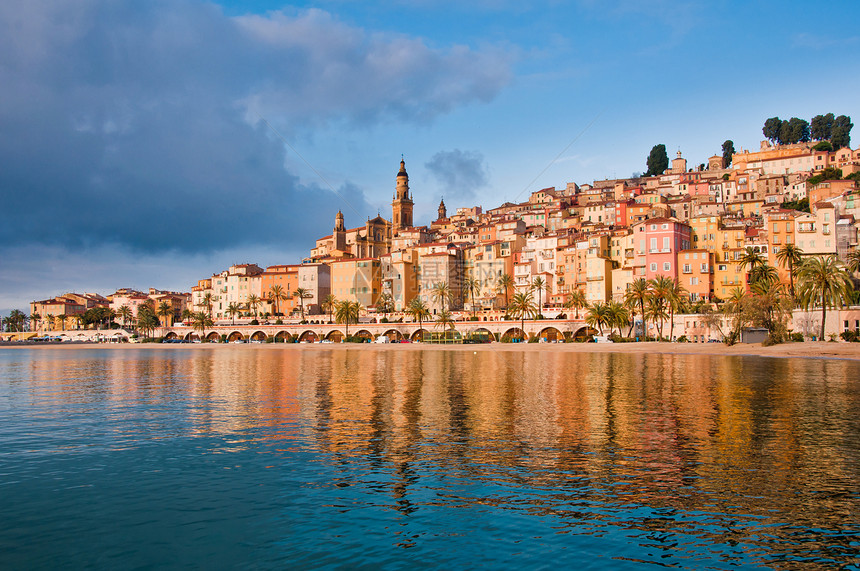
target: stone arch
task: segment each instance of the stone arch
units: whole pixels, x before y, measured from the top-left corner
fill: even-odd
[[[169,331],[163,338],[169,340],[178,339],[179,337],[176,332],[172,331]]]
[[[430,333],[426,329],[420,328],[413,332],[410,337],[410,341],[419,341],[424,339],[425,335],[427,335]]]
[[[509,327],[503,334],[501,338],[502,341],[513,342],[514,339],[519,340],[528,341],[528,335],[519,327]]]
[[[490,341],[496,341],[498,340],[496,335],[488,329],[484,327],[479,327],[467,334],[467,337],[472,337],[482,341],[486,339]]]
[[[588,326],[583,326],[576,330],[572,337],[574,340],[583,341],[587,340],[589,336],[597,335],[598,331],[595,329]]]
[[[239,340],[240,341],[245,341],[245,337],[244,336],[241,332],[237,331],[234,331],[229,334],[227,338],[227,342],[231,342]]]
[[[300,334],[299,338],[299,342],[303,342],[312,343],[319,342],[319,336],[315,332],[310,330],[306,330]]]
[[[564,341],[564,336],[562,332],[553,326],[549,326],[542,329],[539,334],[539,338],[544,339],[547,341]]]
[[[273,340],[277,343],[283,343],[292,341],[292,335],[287,331],[282,330],[276,333]]]
[[[210,342],[216,342],[220,341],[220,334],[214,331],[206,335],[206,340]]]
[[[190,341],[195,340],[200,338],[198,334],[196,332],[192,331],[192,332],[187,333],[184,337],[185,340]]]
[[[403,334],[399,331],[395,329],[389,329],[382,334],[387,336],[390,340],[395,342],[399,341],[403,339]]]
[[[359,337],[369,341],[373,341],[374,337],[371,332],[365,329],[361,329],[354,333],[353,334],[354,337]]]
[[[250,340],[255,341],[261,341],[265,342],[267,338],[267,335],[262,331],[256,331],[250,336]]]
[[[335,329],[330,331],[326,334],[325,339],[337,343],[343,342],[344,338],[344,334],[339,330]]]

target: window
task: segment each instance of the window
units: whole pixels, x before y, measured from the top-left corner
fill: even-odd
[[[657,270],[657,263],[653,262],[650,265],[650,269],[652,272],[656,272]]]
[[[669,262],[664,262],[663,266],[663,270],[666,271],[670,271],[671,269],[671,263]]]
[[[668,237],[664,237],[663,240],[663,250],[669,250],[670,248],[670,238]]]

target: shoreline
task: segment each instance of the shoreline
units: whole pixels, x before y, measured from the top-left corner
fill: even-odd
[[[71,344],[15,343],[0,345],[0,350],[31,348],[58,350],[67,350],[101,348],[120,350],[143,349],[244,350],[344,350],[348,349],[365,350],[372,348],[377,350],[404,351],[420,350],[465,352],[469,351],[582,353],[668,354],[687,355],[750,356],[782,358],[806,358],[860,360],[860,343],[820,342],[792,342],[766,347],[759,344],[737,344],[731,347],[721,343],[680,343],[658,342],[620,343],[511,344],[505,343],[458,345],[437,345],[416,343],[402,344],[246,344],[174,344],[142,343],[138,344],[78,343]]]

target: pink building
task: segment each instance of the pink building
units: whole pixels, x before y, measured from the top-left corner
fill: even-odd
[[[690,226],[673,218],[652,218],[633,225],[634,244],[636,255],[636,265],[643,269],[644,274],[636,277],[644,277],[649,280],[661,275],[674,279],[678,277],[677,257],[678,253],[691,248],[691,230]]]

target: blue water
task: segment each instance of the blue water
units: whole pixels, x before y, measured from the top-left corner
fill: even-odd
[[[420,350],[400,347],[313,348],[244,346],[122,349],[17,349],[0,351],[0,568],[417,568],[640,568],[648,564],[686,568],[860,568],[860,364],[850,361],[693,356]]]

